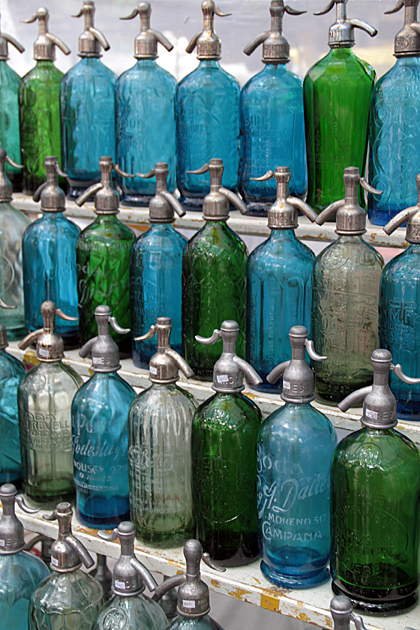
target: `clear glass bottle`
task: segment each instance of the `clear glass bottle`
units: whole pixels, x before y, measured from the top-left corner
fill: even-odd
[[[404,1],[397,3],[396,7],[386,13],[394,13],[404,8],[404,25],[395,38],[395,65],[376,82],[372,95],[370,118],[369,149],[369,178],[373,185],[383,191],[383,196],[369,195],[369,220],[376,225],[385,225],[399,212],[416,203],[415,177],[420,171],[420,157],[416,147],[420,144],[420,124],[419,120],[420,102],[420,29],[417,18],[418,2]]]
[[[62,166],[69,178],[69,197],[77,197],[87,188],[100,180],[101,176],[98,165],[101,155],[109,155],[115,160],[115,87],[117,76],[101,62],[101,47],[105,50],[109,50],[110,46],[104,35],[94,25],[95,3],[91,0],[83,0],[83,5],[76,17],[84,16],[84,33],[79,37],[78,55],[82,59],[65,74],[60,85],[60,105],[62,152]]]
[[[140,33],[135,39],[134,45],[136,64],[119,77],[116,87],[116,151],[118,164],[125,170],[131,172],[144,173],[149,171],[152,165],[160,161],[166,162],[169,168],[168,179],[168,188],[172,193],[176,187],[176,138],[175,105],[176,81],[172,75],[156,63],[158,42],[170,52],[174,47],[161,33],[150,28],[151,5],[147,2],[141,2],[125,20],[132,19],[139,15],[140,19]],[[154,195],[154,187],[152,183],[138,177],[134,179],[122,180],[121,184],[124,194],[123,201],[131,205],[142,205]]]
[[[25,168],[23,178],[23,191],[27,194],[33,194],[46,179],[44,164],[45,157],[53,155],[57,156],[61,155],[60,132],[60,109],[59,90],[63,73],[54,66],[56,45],[60,48],[65,55],[70,54],[70,49],[57,37],[48,32],[49,10],[41,7],[31,19],[23,21],[28,24],[39,20],[39,35],[34,44],[34,58],[37,65],[22,78],[19,89],[19,108],[21,151],[23,164]]]
[[[69,503],[64,502],[58,504],[56,510],[50,515],[42,517],[47,521],[58,520],[58,539],[51,545],[51,575],[36,588],[32,595],[29,610],[29,623],[28,630],[92,630],[95,621],[104,602],[102,586],[94,577],[80,570],[81,564],[88,568],[94,565],[92,557],[81,542],[72,534],[71,521],[73,512]]]
[[[16,497],[16,487],[11,484],[5,484],[0,487],[0,497],[2,504],[2,515],[0,519],[0,611],[2,627],[6,630],[28,630],[28,610],[31,597],[34,590],[49,574],[49,570],[42,560],[25,551],[24,527],[15,514],[15,501],[23,511],[33,513],[38,511],[29,508],[24,504],[22,496]]]
[[[285,67],[289,60],[290,45],[281,32],[284,13],[299,15],[305,12],[295,10],[284,4],[283,0],[271,0],[270,12],[272,20],[270,31],[261,34],[252,40],[244,49],[245,54],[250,55],[262,44],[264,69],[250,79],[241,91],[240,107],[241,148],[239,174],[239,191],[253,214],[258,214],[267,209],[276,199],[276,187],[274,181],[257,179],[261,173],[270,169],[273,165],[280,164],[288,166],[292,174],[290,186],[292,195],[304,197],[307,189],[307,175],[303,95],[303,81]]]
[[[139,394],[131,405],[128,417],[130,500],[131,517],[141,540],[156,547],[173,547],[181,544],[193,535],[193,505],[191,481],[191,424],[197,404],[192,395],[175,385],[179,378],[179,369],[188,378],[193,377],[193,372],[183,359],[170,347],[171,319],[162,316],[141,340],[151,338],[158,333],[158,352],[151,358],[149,369],[152,386]]]
[[[305,113],[308,172],[308,189],[307,202],[318,214],[342,194],[342,183],[341,178],[344,168],[354,164],[364,176],[367,153],[369,113],[371,95],[375,78],[375,71],[368,63],[358,58],[350,49],[355,44],[354,29],[359,28],[374,37],[378,31],[365,22],[347,18],[347,0],[332,0],[325,10],[315,14],[320,15],[327,13],[336,5],[336,22],[330,27],[329,36],[330,52],[310,69],[306,75],[303,86]],[[359,203],[365,209],[364,196],[360,190]]]
[[[41,210],[44,216],[29,224],[24,234],[22,245],[25,306],[25,323],[28,330],[33,331],[42,327],[41,304],[47,300],[51,300],[61,309],[75,319],[75,321],[62,321],[58,317],[55,324],[57,333],[62,336],[67,346],[76,346],[78,339],[78,309],[76,259],[76,242],[80,232],[79,227],[64,216],[65,204],[65,196],[63,191],[58,185],[58,175],[62,173],[59,167],[57,157],[53,156],[45,158],[45,168],[47,175],[47,180],[36,192],[32,198],[36,201],[41,201]]]
[[[413,606],[418,601],[417,589],[419,581],[419,550],[420,454],[416,445],[404,435],[394,430],[396,423],[396,401],[388,386],[389,370],[406,383],[420,383],[420,379],[410,379],[404,375],[400,365],[392,366],[392,356],[388,350],[376,350],[372,355],[373,385],[355,392],[339,404],[340,410],[344,411],[363,402],[362,429],[345,437],[338,445],[333,458],[331,478],[331,530],[332,536],[331,563],[332,585],[334,592],[348,596],[357,608],[373,614],[396,614]]]
[[[135,238],[134,232],[118,220],[117,215],[119,211],[119,194],[112,184],[112,176],[113,170],[122,177],[129,177],[118,166],[114,165],[111,157],[107,156],[100,159],[101,183],[92,186],[75,201],[80,207],[95,193],[95,212],[97,216],[94,222],[84,229],[77,240],[76,247],[79,311],[79,327],[82,344],[86,342],[97,335],[98,330],[95,315],[96,307],[106,303],[123,329],[130,329],[129,269],[131,248]],[[130,336],[112,331],[112,336],[119,346],[122,358],[131,356]]]
[[[23,272],[22,265],[22,239],[26,229],[30,223],[29,218],[22,212],[16,209],[11,205],[12,197],[12,185],[5,171],[6,164],[14,165],[18,169],[23,168],[12,160],[6,153],[5,149],[0,148],[0,281],[0,297],[11,309],[0,309],[0,323],[7,327],[10,339],[20,339],[26,332],[24,316]]]
[[[27,495],[36,502],[43,503],[74,496],[73,475],[71,418],[71,406],[74,395],[83,383],[82,378],[70,367],[63,364],[63,340],[54,333],[55,317],[68,318],[54,303],[46,301],[40,306],[44,321],[43,329],[30,333],[19,345],[19,349],[25,349],[36,340],[38,365],[30,370],[22,379],[18,389],[19,429],[21,448],[23,487]]]
[[[271,230],[271,236],[254,250],[248,258],[246,271],[247,285],[246,318],[246,358],[264,381],[256,389],[282,392],[282,380],[276,385],[268,384],[266,378],[271,369],[283,359],[291,359],[290,346],[285,332],[298,322],[310,329],[312,298],[312,279],[315,255],[307,246],[296,238],[295,230],[298,226],[298,211],[302,212],[309,220],[315,221],[317,214],[300,199],[289,197],[289,184],[291,176],[289,167],[277,167],[274,174],[271,170],[259,180],[275,179],[277,187],[277,199],[268,212],[268,226]]]
[[[110,529],[129,517],[128,441],[127,428],[127,418],[130,405],[136,394],[130,385],[116,373],[120,368],[118,347],[110,335],[110,325],[117,332],[124,335],[127,331],[119,327],[108,306],[98,306],[95,311],[98,330],[98,336],[92,339],[83,346],[78,355],[84,358],[91,354],[93,375],[76,393],[73,400],[71,414],[72,420],[74,481],[76,492],[76,514],[83,524],[96,529]]]
[[[217,343],[213,348],[203,347],[195,338],[197,334],[210,336],[215,328],[221,321],[232,319],[239,323],[240,331],[237,349],[238,356],[245,357],[245,321],[247,249],[245,243],[226,224],[229,217],[229,201],[244,214],[248,211],[245,204],[233,193],[222,186],[223,160],[213,159],[200,169],[199,173],[210,172],[210,193],[203,201],[203,217],[206,223],[191,239],[184,249],[182,265],[182,325],[183,355],[197,376],[211,380],[213,367],[221,352],[221,343]]]
[[[200,209],[208,190],[208,183],[205,177],[196,178],[190,173],[215,156],[223,160],[225,167],[225,186],[230,190],[237,190],[239,161],[239,108],[240,86],[234,77],[221,68],[219,61],[221,57],[221,41],[214,31],[214,15],[225,17],[213,0],[205,0],[201,5],[204,18],[204,29],[191,40],[186,49],[187,53],[192,53],[196,45],[199,65],[194,71],[182,79],[178,85],[176,95],[177,145],[177,184],[183,203]]]
[[[362,236],[366,230],[366,214],[358,203],[358,191],[359,185],[369,192],[381,193],[374,189],[360,176],[358,167],[349,167],[344,170],[345,199],[333,203],[318,216],[316,223],[321,225],[336,213],[336,231],[338,238],[319,254],[315,262],[313,278],[312,333],[318,353],[330,357],[328,363],[316,363],[314,367],[317,399],[326,404],[336,404],[356,388],[366,386],[372,379],[371,354],[378,345],[378,314],[380,278],[384,263],[381,254],[365,242]]]
[[[205,339],[197,336],[198,342],[208,345],[222,339],[223,351],[214,368],[212,389],[217,393],[199,406],[194,416],[192,431],[193,493],[196,523],[196,535],[207,552],[223,566],[241,566],[254,561],[259,554],[257,536],[257,455],[256,450],[258,434],[263,417],[257,405],[241,393],[244,388],[243,382],[244,374],[250,383],[256,385],[262,381],[253,368],[236,354],[236,344],[239,333],[239,327],[236,321],[224,321],[220,330],[215,330],[211,338]]]
[[[182,353],[181,320],[182,308],[181,304],[182,290],[181,284],[182,268],[182,254],[188,240],[173,228],[175,211],[180,216],[184,215],[185,211],[175,197],[167,191],[167,182],[169,171],[168,164],[160,162],[146,175],[138,174],[143,178],[156,177],[156,194],[149,202],[149,220],[151,225],[148,231],[140,235],[135,241],[131,250],[130,275],[130,296],[132,329],[132,339],[136,338],[152,326],[160,315],[164,314],[172,320],[172,346],[178,353]],[[141,342],[133,342],[132,354],[135,365],[144,368],[148,367],[151,358],[157,351],[156,340],[149,339]]]
[[[311,588],[328,580],[329,576],[328,566],[330,550],[330,472],[332,458],[337,441],[335,431],[329,419],[310,404],[315,398],[314,376],[305,359],[305,347],[312,360],[317,362],[327,360],[315,353],[313,343],[308,340],[308,330],[302,326],[295,326],[290,329],[291,360],[281,363],[268,376],[269,382],[276,382],[283,374],[283,389],[282,398],[286,404],[265,419],[259,432],[257,449],[258,467],[258,507],[259,547],[262,558],[261,569],[264,575],[277,586],[295,589]]]

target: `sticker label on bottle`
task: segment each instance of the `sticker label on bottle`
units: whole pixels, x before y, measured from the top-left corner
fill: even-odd
[[[0,547],[5,547],[5,541],[4,539],[0,539]]]
[[[121,590],[125,590],[126,589],[126,585],[125,582],[120,582],[122,581],[115,580],[114,585],[115,583],[115,587]]]
[[[288,390],[292,389],[291,388],[291,386],[290,382],[286,381],[283,380],[283,389]]]
[[[49,351],[43,348],[39,348],[38,351],[39,356],[44,358],[48,358],[49,356]]]
[[[196,605],[196,602],[193,600],[183,600],[182,603],[183,607],[187,609],[194,609]]]
[[[103,365],[104,363],[104,358],[102,357],[92,357],[92,361],[93,365]]]
[[[56,566],[54,567],[58,567],[59,563],[57,559],[53,557],[51,557],[51,562],[50,560],[51,565]]]
[[[229,381],[229,377],[226,375],[217,375],[217,382],[220,383],[228,383]]]
[[[379,413],[375,411],[368,409],[365,410],[365,415],[369,418],[374,420],[378,420],[379,418]]]
[[[149,370],[151,374],[156,375],[157,375],[158,371],[156,370],[158,369],[152,366],[149,366]]]

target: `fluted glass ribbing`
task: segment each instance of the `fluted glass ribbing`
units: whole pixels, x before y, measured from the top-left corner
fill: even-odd
[[[18,92],[21,78],[7,63],[3,58],[0,62],[0,147],[4,148],[9,156],[17,163],[21,165],[20,137],[19,124],[19,109]],[[15,188],[21,183],[22,177],[22,172],[6,163],[5,166],[5,172]]]
[[[0,484],[9,483],[16,484],[20,482],[22,474],[19,432],[18,407],[18,390],[20,382],[26,371],[21,362],[2,349],[0,352],[0,434],[2,437],[0,444]]]

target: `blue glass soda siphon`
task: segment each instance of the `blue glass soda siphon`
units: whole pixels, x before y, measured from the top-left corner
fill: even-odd
[[[3,628],[10,630],[28,630],[28,612],[30,600],[34,590],[43,580],[49,576],[49,570],[42,560],[24,550],[25,548],[24,529],[22,524],[17,518],[15,512],[15,502],[24,511],[30,514],[35,513],[39,510],[28,508],[23,500],[23,496],[16,496],[16,487],[11,484],[5,484],[0,486],[0,498],[2,505],[2,515],[0,519],[0,612]]]
[[[394,13],[404,8],[404,27],[396,34],[394,47],[396,60],[395,65],[377,81],[372,93],[369,141],[369,177],[374,187],[384,191],[382,196],[369,195],[369,220],[376,225],[384,225],[402,210],[416,203],[415,177],[420,171],[420,155],[418,149],[420,140],[420,25],[417,20],[418,0],[400,0],[394,9],[386,12],[388,14]]]
[[[93,375],[74,396],[71,413],[72,419],[74,482],[76,490],[76,513],[81,522],[88,526],[98,529],[110,529],[129,517],[128,441],[127,428],[128,409],[136,394],[131,386],[116,373],[120,368],[118,347],[111,337],[109,327],[121,334],[130,332],[119,327],[108,306],[96,307],[95,312],[99,335],[87,342],[79,351],[79,355],[84,358],[91,354]]]
[[[176,187],[176,138],[175,105],[176,81],[174,77],[156,63],[158,42],[171,52],[173,45],[159,32],[150,28],[151,8],[149,2],[141,2],[125,20],[140,16],[140,33],[135,39],[134,45],[136,64],[120,76],[116,85],[116,162],[127,172],[147,172],[153,164],[163,160],[169,165],[168,188],[172,193]],[[153,183],[137,177],[129,180],[121,180],[121,186],[124,194],[123,201],[132,205],[140,205],[150,200],[154,193]]]
[[[258,536],[260,552],[262,557],[261,570],[266,577],[277,586],[296,589],[310,588],[327,580],[330,575],[327,568],[330,551],[330,471],[332,458],[337,440],[333,426],[326,416],[310,405],[315,398],[314,376],[305,359],[305,348],[312,360],[316,362],[327,360],[315,353],[313,342],[308,340],[308,330],[303,326],[293,326],[289,333],[292,356],[291,360],[281,363],[268,375],[268,381],[275,383],[283,374],[283,389],[282,398],[286,404],[271,414],[262,424],[258,438],[257,454],[258,460]]]
[[[142,179],[156,177],[156,194],[149,202],[149,220],[151,225],[148,231],[140,235],[135,241],[131,250],[130,271],[130,293],[132,332],[132,338],[138,337],[153,325],[160,316],[164,315],[170,317],[172,322],[172,346],[178,353],[182,353],[181,322],[182,308],[181,304],[182,290],[181,282],[182,270],[182,255],[187,239],[173,228],[174,211],[181,217],[186,213],[176,198],[167,191],[167,182],[169,171],[167,163],[159,162],[147,175],[138,174]],[[133,342],[133,358],[135,365],[147,368],[150,360],[157,350],[156,340],[149,339],[141,342]]]
[[[191,177],[191,172],[195,170],[215,156],[223,160],[225,167],[225,185],[228,190],[237,190],[239,159],[239,109],[240,87],[235,78],[222,69],[218,62],[221,57],[221,40],[214,31],[214,15],[225,17],[213,0],[204,0],[201,5],[204,18],[204,29],[191,40],[186,49],[187,53],[192,53],[196,46],[199,65],[194,71],[182,79],[177,88],[176,99],[177,139],[177,185],[181,195],[181,202],[200,209],[208,188],[207,177]]]
[[[283,359],[291,359],[290,346],[285,332],[298,323],[310,328],[312,297],[312,279],[315,256],[313,252],[295,237],[295,230],[298,226],[298,211],[302,212],[309,220],[315,221],[317,215],[309,206],[299,199],[289,196],[289,185],[291,178],[289,167],[277,167],[275,174],[271,171],[259,179],[268,181],[273,178],[277,185],[277,199],[268,212],[268,226],[271,230],[271,236],[254,250],[248,258],[247,265],[246,340],[246,358],[264,381],[255,389],[282,392],[282,383],[281,378],[277,385],[267,383],[266,377],[273,367]]]
[[[79,227],[64,216],[65,206],[65,194],[58,184],[58,175],[65,175],[59,167],[57,157],[53,156],[45,158],[45,168],[48,180],[38,188],[33,197],[34,201],[41,201],[41,209],[43,216],[29,225],[24,233],[22,245],[25,306],[25,323],[28,330],[33,331],[42,327],[41,305],[45,301],[50,300],[76,320],[72,321],[56,319],[56,331],[64,340],[67,346],[77,346],[78,334],[78,308],[76,258],[76,242],[80,232]]]
[[[306,12],[293,10],[281,0],[272,0],[270,10],[272,20],[270,31],[261,34],[252,40],[244,49],[245,54],[250,55],[262,44],[264,69],[249,80],[242,90],[240,100],[241,149],[239,173],[239,191],[253,213],[266,209],[276,200],[276,189],[275,182],[257,179],[262,172],[267,171],[275,164],[283,164],[289,167],[292,174],[290,186],[292,196],[304,196],[307,188],[307,175],[303,91],[303,81],[285,67],[289,60],[290,45],[282,33],[282,23],[285,12],[291,15],[299,15]]]
[[[60,108],[62,148],[62,166],[69,178],[69,197],[77,197],[87,188],[100,180],[99,158],[103,155],[108,155],[115,159],[115,87],[117,76],[101,62],[101,47],[105,50],[109,50],[110,46],[103,34],[94,25],[95,3],[91,0],[84,0],[81,10],[75,17],[84,17],[84,33],[79,37],[78,55],[82,59],[66,73],[60,84]]]

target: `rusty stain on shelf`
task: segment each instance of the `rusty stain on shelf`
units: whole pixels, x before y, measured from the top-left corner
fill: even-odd
[[[237,587],[234,590],[230,591],[228,591],[228,595],[236,599],[241,600],[247,595],[251,593],[247,590]]]
[[[212,579],[211,580],[211,585],[216,589],[220,589],[220,582],[218,580]]]
[[[276,598],[262,594],[260,602],[260,606],[265,609],[276,612],[279,612],[279,600]]]

